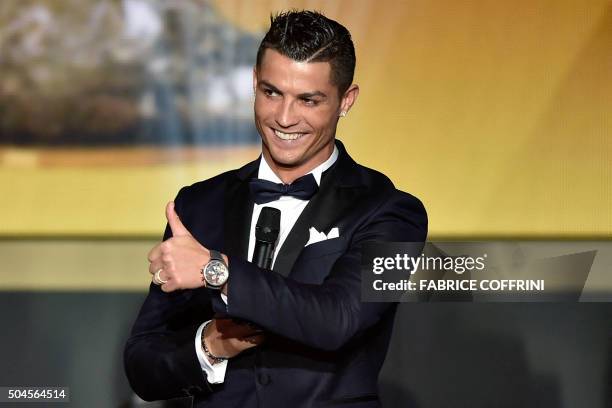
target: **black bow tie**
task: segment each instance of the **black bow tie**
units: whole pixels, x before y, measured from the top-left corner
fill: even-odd
[[[312,174],[308,174],[297,179],[291,184],[276,183],[261,179],[253,179],[249,181],[249,186],[255,203],[259,204],[263,204],[277,200],[282,196],[290,196],[304,200],[309,200],[318,190],[318,185]]]

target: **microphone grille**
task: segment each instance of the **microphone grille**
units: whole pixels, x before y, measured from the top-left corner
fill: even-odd
[[[278,209],[270,207],[263,207],[257,221],[255,231],[256,239],[262,241],[274,243],[277,240],[280,228],[280,217],[281,213]]]

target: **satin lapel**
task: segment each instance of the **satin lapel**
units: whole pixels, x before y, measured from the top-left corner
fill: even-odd
[[[243,259],[247,259],[250,225],[254,203],[251,197],[248,184],[248,180],[255,175],[259,165],[259,159],[246,165],[229,177],[225,194],[224,229],[224,249],[226,254],[239,257]]]
[[[274,271],[284,276],[289,276],[296,260],[302,251],[310,236],[309,229],[314,226],[319,232],[329,233],[330,228],[338,227],[342,236],[342,225],[339,225],[344,215],[348,213],[355,198],[355,193],[363,186],[355,185],[343,185],[342,180],[347,179],[346,175],[354,170],[355,164],[345,152],[343,146],[339,144],[343,156],[339,157],[336,168],[330,169],[330,173],[323,178],[319,191],[308,204],[298,219],[279,252],[273,267]]]

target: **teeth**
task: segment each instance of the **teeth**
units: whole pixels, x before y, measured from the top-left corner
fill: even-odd
[[[283,140],[295,140],[303,136],[305,134],[303,133],[284,133],[277,130],[274,130],[274,132],[277,136]]]

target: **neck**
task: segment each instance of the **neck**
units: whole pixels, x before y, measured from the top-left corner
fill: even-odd
[[[279,178],[284,184],[290,184],[297,179],[309,173],[327,160],[332,155],[334,148],[334,144],[332,143],[324,148],[317,154],[318,158],[317,160],[299,165],[293,166],[283,166],[282,164],[275,162],[267,151],[263,151],[263,154],[267,162],[271,169]]]

